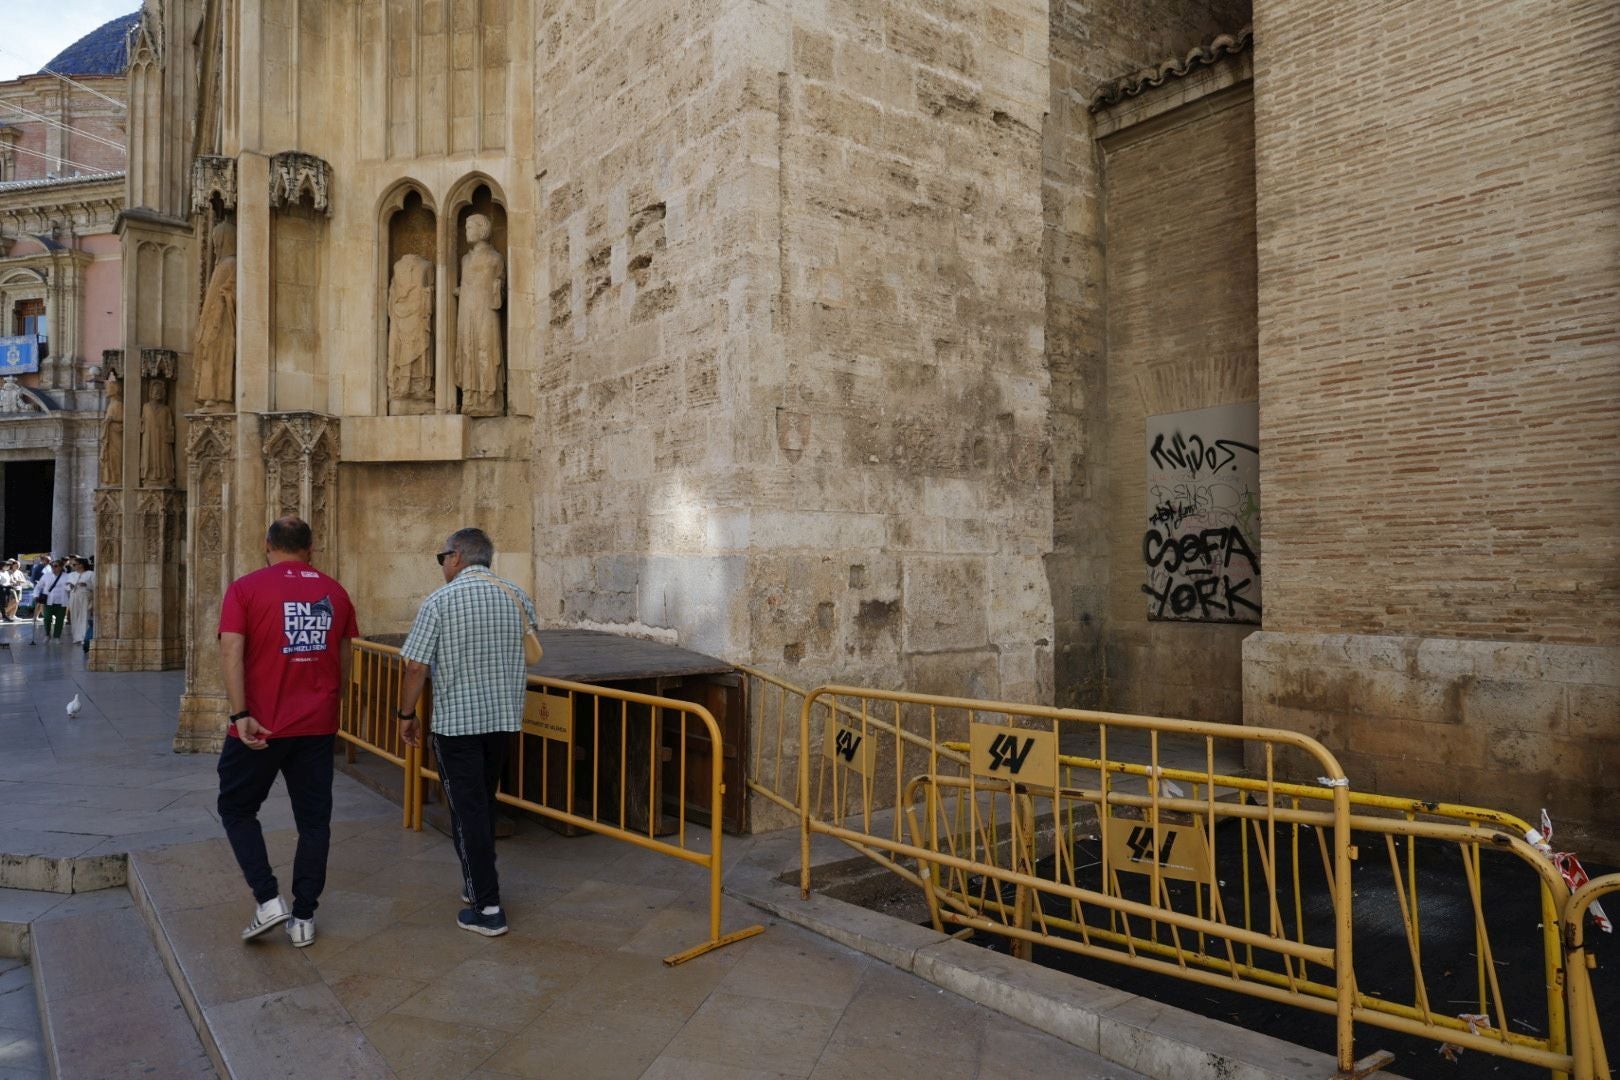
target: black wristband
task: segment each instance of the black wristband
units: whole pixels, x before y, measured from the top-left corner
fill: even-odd
[[[229,722],[234,723],[252,715],[251,710],[243,710],[229,716]]]
[[[406,719],[415,719],[416,713],[414,709],[400,709],[396,711],[396,718],[401,720]]]

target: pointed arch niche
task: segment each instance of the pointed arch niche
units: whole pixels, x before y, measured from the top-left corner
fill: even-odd
[[[498,183],[486,174],[474,173],[456,183],[445,202],[446,211],[441,224],[441,252],[440,279],[444,284],[439,297],[440,324],[437,335],[440,347],[438,400],[441,410],[478,416],[506,414],[510,366],[509,325],[510,269],[506,198]],[[472,410],[464,400],[456,382],[458,325],[462,259],[474,248],[467,238],[467,221],[477,213],[489,219],[491,226],[489,241],[502,260],[504,285],[502,301],[496,313],[502,360],[499,372],[497,402],[493,410]]]
[[[419,415],[445,410],[439,404],[443,375],[439,359],[444,349],[436,347],[436,316],[442,308],[435,298],[443,292],[444,275],[439,271],[439,221],[430,195],[416,181],[403,180],[390,189],[380,203],[377,282],[379,322],[374,401],[379,402],[378,415]]]

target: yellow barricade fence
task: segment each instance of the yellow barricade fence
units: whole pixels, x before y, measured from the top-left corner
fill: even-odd
[[[413,781],[418,763],[419,750],[405,744],[400,735],[397,714],[405,666],[397,648],[354,638],[351,642],[350,677],[342,708],[338,736],[344,744],[348,760],[353,763],[356,750],[364,750],[401,769],[401,800],[404,826],[409,827],[420,817],[416,801],[420,794],[420,784]]]
[[[719,725],[704,706],[663,697],[530,675],[524,721],[509,774],[512,790],[503,782],[498,801],[571,827],[608,836],[706,869],[709,888],[708,939],[664,960],[672,966],[764,931],[760,924],[723,934],[721,918],[723,863],[723,743]],[[349,703],[340,733],[346,741],[403,768],[406,827],[422,829],[424,781],[439,781],[427,740],[421,748],[405,747],[396,724],[381,718],[396,711],[404,666],[396,648],[356,640]],[[688,799],[703,808],[701,822],[689,820]],[[430,727],[430,706],[418,705],[424,731]],[[688,761],[694,747],[707,760],[702,769]]]
[[[1620,872],[1589,881],[1574,891],[1565,909],[1562,928],[1566,949],[1575,1080],[1612,1080],[1612,1074],[1598,1022],[1601,1014],[1593,994],[1589,973],[1596,960],[1586,951],[1585,936],[1587,917],[1592,904],[1605,895],[1620,892]]]
[[[1026,958],[1035,943],[1335,1016],[1338,1066],[1347,1075],[1363,1074],[1388,1060],[1388,1054],[1355,1061],[1354,1024],[1361,1023],[1585,1077],[1607,1077],[1588,981],[1571,980],[1573,1013],[1566,1011],[1565,944],[1558,938],[1572,899],[1552,861],[1527,840],[1528,824],[1498,811],[1354,793],[1333,755],[1309,737],[1286,731],[833,686],[803,693],[780,683],[781,700],[800,700],[798,772],[803,892],[810,890],[809,840],[816,832],[843,840],[921,886],[936,927],[954,926],[1000,934]],[[1487,882],[1500,880],[1502,861],[1526,868],[1519,886],[1540,896],[1544,1002],[1505,1001],[1492,943],[1526,931],[1486,925]],[[1351,866],[1365,873],[1384,860],[1401,920],[1401,938],[1377,947],[1403,949],[1410,960],[1409,979],[1363,992],[1355,980]],[[1469,1013],[1431,999],[1424,963],[1425,926],[1457,936],[1457,921],[1471,908],[1472,924],[1465,932],[1476,958]],[[1459,868],[1470,903],[1424,920],[1418,870],[1438,853]],[[1221,772],[1216,760],[1236,745],[1248,748],[1254,776]],[[1317,785],[1284,782],[1279,775],[1319,775]]]

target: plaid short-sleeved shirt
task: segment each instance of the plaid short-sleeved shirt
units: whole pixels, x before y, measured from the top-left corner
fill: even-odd
[[[537,620],[533,603],[520,588],[497,577],[486,567],[470,566],[424,600],[401,651],[405,659],[432,667],[432,730],[436,735],[450,736],[521,730],[526,678],[523,634],[528,624]],[[521,618],[513,594],[525,607]],[[495,582],[502,581],[513,591],[511,595]]]

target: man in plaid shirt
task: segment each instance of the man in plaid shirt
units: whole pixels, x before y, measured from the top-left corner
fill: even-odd
[[[424,600],[401,651],[406,663],[399,714],[402,737],[412,747],[421,744],[415,709],[431,669],[434,689],[431,738],[450,809],[453,840],[462,868],[464,909],[458,914],[458,926],[489,937],[504,934],[509,929],[500,900],[494,845],[494,817],[497,787],[506,761],[511,734],[521,730],[526,686],[524,632],[537,621],[533,603],[521,589],[490,572],[494,546],[482,529],[464,528],[451,535],[437,556],[446,584]]]

